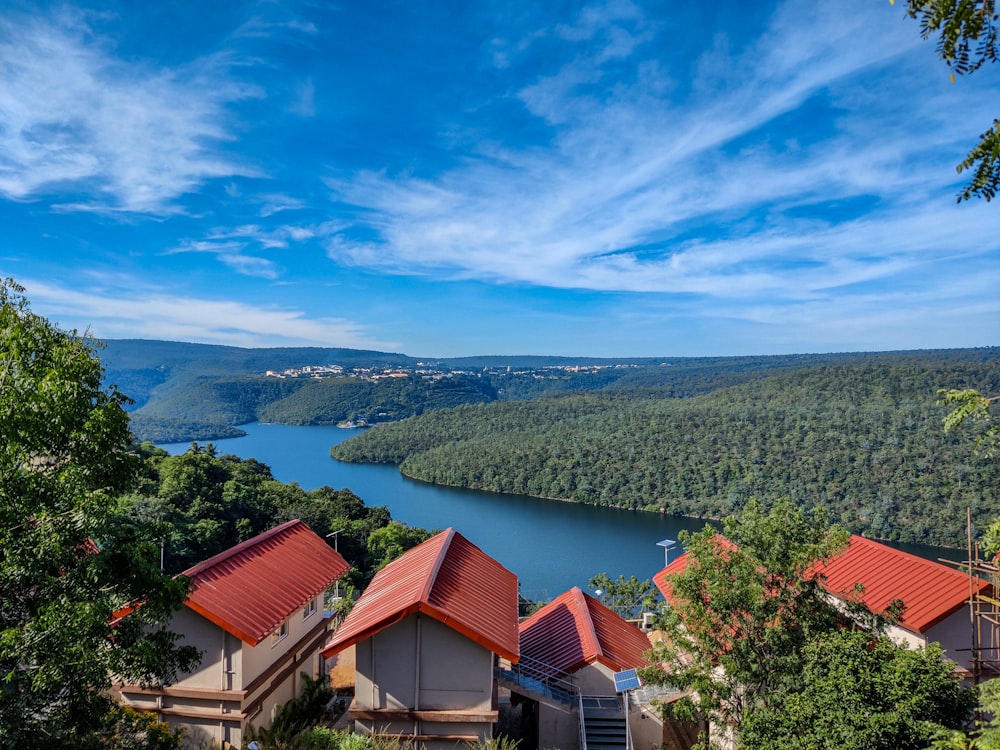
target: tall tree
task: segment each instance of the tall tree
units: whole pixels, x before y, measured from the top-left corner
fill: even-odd
[[[998,60],[1000,20],[995,0],[907,0],[907,12],[910,17],[919,19],[921,35],[926,38],[938,35],[937,48],[938,54],[951,70],[952,76],[969,74],[979,69],[986,62],[994,63]],[[959,202],[977,196],[990,201],[1000,188],[1000,119],[994,119],[992,126],[980,135],[980,141],[957,167],[957,171],[973,170],[972,179],[958,196]]]
[[[90,338],[63,331],[31,310],[23,289],[10,279],[0,282],[0,746],[22,748],[88,747],[97,743],[97,732],[111,704],[106,692],[115,677],[146,684],[170,681],[179,670],[193,667],[199,655],[189,647],[178,647],[175,636],[159,626],[184,599],[186,585],[160,573],[158,543],[145,527],[117,515],[115,497],[132,484],[136,462],[124,406],[128,399],[114,388],[102,388],[102,367]],[[145,605],[115,624],[115,613],[137,599]]]
[[[661,627],[666,636],[652,651],[654,667],[645,671],[645,679],[684,690],[688,696],[666,707],[677,718],[697,721],[704,727],[726,728],[737,736],[747,715],[770,705],[775,696],[800,684],[802,651],[812,636],[833,629],[838,616],[815,577],[806,575],[811,566],[839,551],[847,541],[846,532],[828,525],[820,514],[810,516],[786,500],[779,500],[767,511],[751,499],[740,516],[726,519],[722,537],[713,526],[681,538],[686,548],[685,569],[668,576],[669,604]]]
[[[887,636],[861,631],[840,630],[819,636],[808,643],[803,653],[801,689],[782,694],[780,699],[751,714],[743,726],[740,745],[746,750],[763,750],[780,747],[786,750],[922,750],[934,737],[959,730],[969,718],[975,699],[974,691],[964,687],[951,675],[955,664],[944,658],[939,644],[913,650],[890,640]]]

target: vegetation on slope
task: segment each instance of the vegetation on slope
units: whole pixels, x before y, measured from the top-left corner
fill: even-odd
[[[997,465],[970,457],[966,431],[943,432],[941,422],[948,408],[938,403],[937,390],[946,386],[1000,392],[1000,359],[973,356],[966,360],[926,354],[853,365],[827,366],[791,372],[688,399],[665,398],[655,390],[590,393],[516,403],[465,406],[383,426],[333,448],[331,454],[340,460],[397,463],[406,476],[440,484],[717,519],[741,509],[750,497],[789,497],[804,506],[825,504],[834,519],[852,531],[877,538],[954,546],[965,539],[965,507],[971,507],[977,523],[1000,514]]]
[[[275,480],[268,466],[254,459],[243,459],[231,454],[217,455],[213,447],[193,444],[187,452],[173,456],[147,443],[138,448],[143,460],[140,480],[133,492],[119,499],[120,513],[143,522],[159,524],[164,569],[172,575],[286,521],[299,518],[321,537],[337,532],[337,548],[353,568],[343,583],[362,587],[378,569],[404,551],[429,537],[429,532],[394,521],[386,506],[368,506],[350,490],[322,487],[308,492],[295,483],[288,484]]]

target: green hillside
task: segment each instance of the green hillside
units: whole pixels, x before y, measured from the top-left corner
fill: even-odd
[[[749,497],[788,496],[800,504],[824,504],[849,530],[883,539],[957,546],[965,539],[965,509],[969,505],[978,521],[1000,515],[998,462],[974,458],[969,434],[943,432],[941,421],[948,408],[937,404],[937,389],[973,387],[987,393],[1000,393],[1000,360],[995,349],[964,352],[916,353],[869,357],[866,361],[793,370],[690,398],[664,397],[664,387],[586,393],[514,403],[497,403],[439,411],[378,428],[333,448],[332,455],[340,460],[399,463],[406,476],[447,485],[718,519],[740,508]]]

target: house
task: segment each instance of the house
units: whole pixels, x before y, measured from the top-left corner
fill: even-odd
[[[571,700],[560,702],[558,691],[546,698],[530,678],[511,681],[512,704],[521,706],[523,747],[575,749],[582,747],[581,737],[585,739],[587,748],[617,743],[625,748],[625,735],[632,737],[630,747],[645,750],[663,744],[662,723],[657,714],[617,688],[615,674],[648,665],[645,654],[652,646],[645,634],[593,597],[574,587],[540,609],[520,624],[521,670],[511,669],[517,676],[536,674],[548,685],[558,685],[554,677],[565,684]]]
[[[116,685],[116,692],[124,702],[138,710],[151,711],[173,726],[185,726],[192,741],[225,748],[242,746],[248,726],[269,727],[277,708],[296,696],[302,685],[301,672],[318,678],[324,665],[318,653],[328,636],[328,622],[323,613],[323,592],[349,569],[348,562],[303,522],[295,519],[248,540],[183,572],[192,581],[188,598],[168,627],[182,636],[181,643],[197,647],[203,654],[198,669],[180,676],[174,685],[155,689],[132,685]]]
[[[514,663],[519,659],[517,614],[518,589],[516,576],[451,528],[411,549],[379,571],[321,652],[327,659],[354,645],[355,649],[355,697],[348,711],[358,732],[402,737],[430,750],[490,738],[498,715],[498,698],[494,672],[499,657]]]
[[[852,535],[846,548],[825,563],[815,566],[814,572],[823,576],[821,583],[836,603],[858,602],[875,614],[884,614],[896,599],[903,604],[902,618],[888,627],[887,634],[897,642],[912,648],[924,646],[932,642],[940,643],[949,659],[955,661],[961,670],[972,670],[972,614],[970,599],[973,595],[989,594],[993,588],[987,581],[950,567],[857,535]],[[687,559],[686,552],[654,576],[654,582],[666,599],[670,601],[669,575],[685,570]],[[982,646],[986,649],[999,644],[993,632],[981,632]],[[733,544],[720,536],[717,541],[723,547]]]
[[[912,648],[921,647],[937,641],[942,647],[948,658],[956,662],[961,670],[972,670],[972,613],[970,607],[970,597],[974,595],[989,595],[993,587],[986,581],[952,567],[923,558],[860,536],[850,536],[848,547],[826,563],[816,567],[816,571],[824,576],[823,586],[833,596],[842,601],[855,598],[872,612],[883,613],[895,599],[904,605],[902,616],[898,622],[889,626],[887,633],[893,640]],[[980,631],[984,649],[1000,644],[992,631]],[[864,589],[854,591],[857,583]]]

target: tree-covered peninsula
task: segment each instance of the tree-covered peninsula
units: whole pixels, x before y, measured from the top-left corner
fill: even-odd
[[[718,519],[738,511],[751,496],[765,499],[786,496],[802,506],[825,505],[834,519],[851,531],[882,539],[943,545],[964,544],[967,506],[980,528],[1000,513],[998,463],[971,454],[968,428],[944,432],[941,421],[949,410],[937,392],[944,388],[973,388],[983,392],[1000,392],[1000,362],[994,350],[967,350],[963,356],[955,352],[903,354],[784,372],[689,398],[674,398],[662,387],[600,391],[508,403],[460,406],[385,425],[332,448],[333,457],[347,461],[396,463],[407,477],[446,485],[555,498],[600,505]]]

